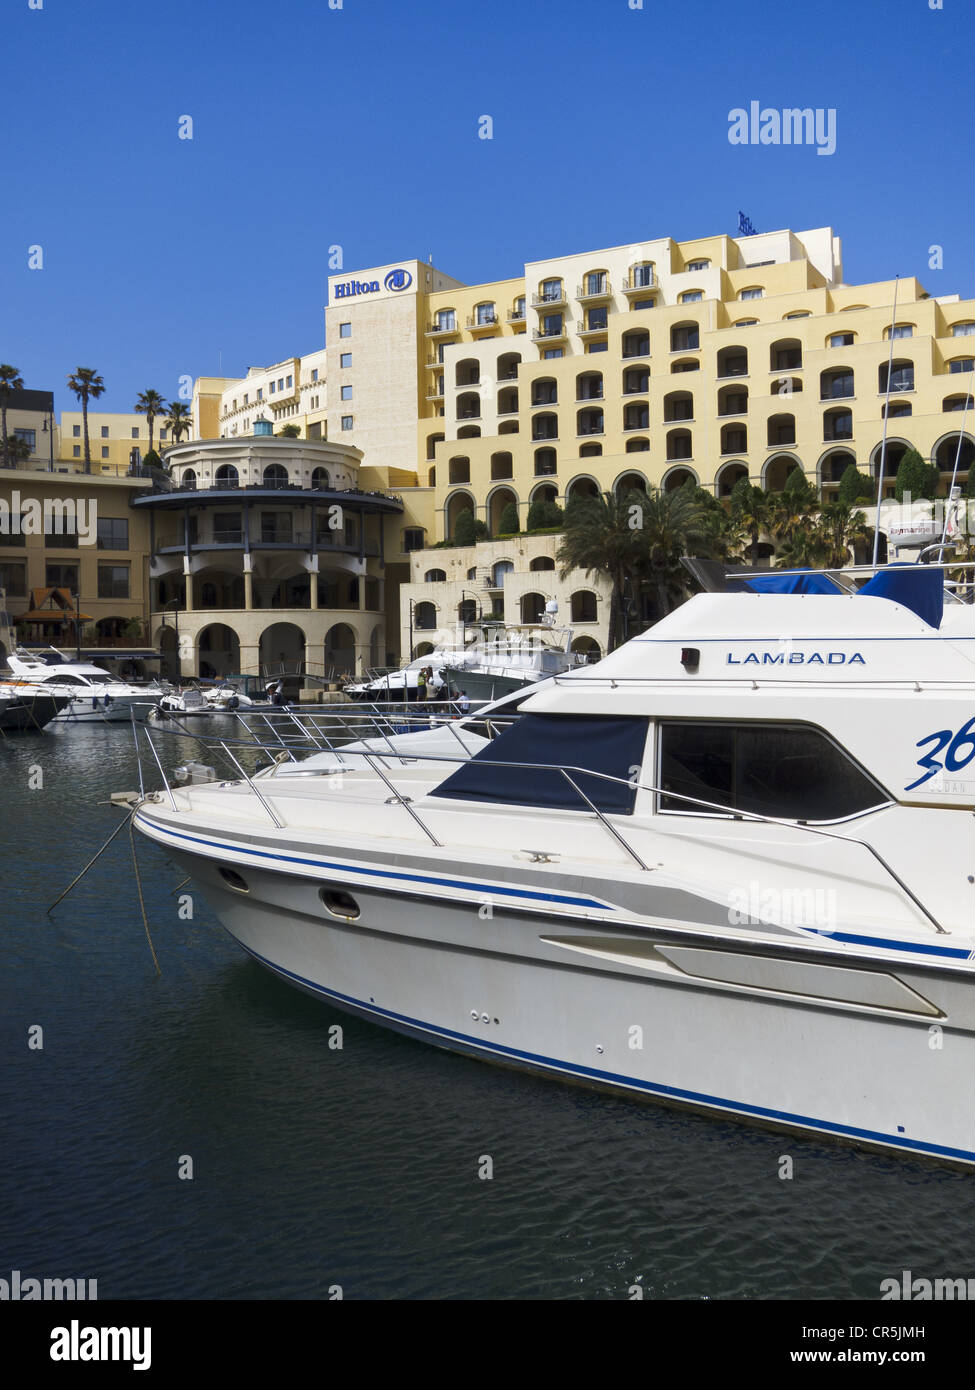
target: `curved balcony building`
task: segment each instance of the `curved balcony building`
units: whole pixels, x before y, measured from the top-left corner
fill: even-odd
[[[172,476],[158,480],[152,491],[132,500],[132,507],[149,514],[150,631],[168,675],[211,677],[299,670],[331,681],[385,663],[387,642],[384,582],[384,519],[402,514],[402,501],[389,493],[365,491],[357,484],[362,451],[340,443],[282,438],[259,433],[252,437],[196,441],[171,448],[165,456]]]

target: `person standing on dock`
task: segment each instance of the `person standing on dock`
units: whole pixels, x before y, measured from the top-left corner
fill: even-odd
[[[427,668],[424,667],[419,670],[417,678],[417,701],[425,701],[427,694]]]

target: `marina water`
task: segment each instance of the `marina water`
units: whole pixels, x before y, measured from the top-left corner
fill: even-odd
[[[143,926],[126,830],[49,918],[44,911],[126,815],[107,803],[111,792],[139,787],[131,730],[118,725],[81,727],[7,738],[0,746],[3,913],[0,1229],[0,1276],[98,1279],[98,1298],[256,1299],[498,1299],[676,1299],[877,1298],[887,1277],[975,1277],[975,1177],[911,1159],[877,1155],[606,1096],[494,1067],[396,1036],[301,995],[243,956],[190,886],[159,850],[136,836],[142,888],[161,974],[157,976]],[[171,738],[167,768],[203,753],[193,741]],[[42,1027],[43,1048],[28,1046],[34,1026]]]

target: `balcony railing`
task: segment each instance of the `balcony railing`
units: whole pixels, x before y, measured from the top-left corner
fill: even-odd
[[[560,328],[536,328],[532,330],[532,337],[534,341],[556,341],[566,339],[567,333],[564,325]]]
[[[623,292],[629,294],[658,287],[658,282],[654,272],[648,271],[632,271],[623,285]]]
[[[526,313],[525,309],[516,309],[508,311],[507,320],[510,323],[523,322],[526,317]]]
[[[557,291],[550,291],[543,293],[533,293],[532,298],[532,304],[534,308],[542,309],[556,305],[564,304],[567,302],[564,288]]]
[[[488,315],[480,316],[475,315],[467,318],[467,328],[470,330],[476,330],[480,328],[487,328],[497,326],[499,322],[499,317],[495,312]]]
[[[581,302],[590,302],[605,299],[612,297],[612,290],[610,282],[607,278],[596,288],[585,283],[577,288],[576,298]]]
[[[450,334],[459,332],[455,320],[449,324],[437,322],[428,324],[425,331],[426,334],[432,336]]]

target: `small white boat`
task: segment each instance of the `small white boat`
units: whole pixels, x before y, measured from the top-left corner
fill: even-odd
[[[7,662],[11,675],[2,685],[3,690],[14,691],[29,686],[40,688],[49,695],[67,701],[51,722],[60,724],[129,722],[133,719],[143,723],[164,689],[157,683],[137,687],[114,676],[92,664],[67,660],[60,652],[53,650],[44,657],[19,651],[8,656]]]

